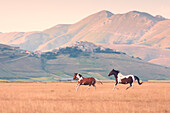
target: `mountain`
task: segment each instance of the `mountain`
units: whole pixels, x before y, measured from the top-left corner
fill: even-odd
[[[71,25],[68,30],[68,32],[62,35],[57,37],[51,41],[50,41],[46,43],[38,49],[43,50],[51,49],[55,43],[60,44],[57,47],[60,47],[62,42],[62,46],[64,46],[73,45],[76,41],[87,41],[95,43],[115,44],[132,44],[137,43],[140,39],[150,28],[154,26],[157,22],[165,20],[164,18],[153,17],[153,16],[146,13],[141,12],[133,11],[123,14],[117,14],[115,15],[110,12],[104,11],[100,12],[92,15],[76,23]]]
[[[27,50],[34,51],[39,50],[44,51],[48,51],[54,49],[73,45],[78,41],[86,41],[91,42],[97,44],[114,44],[119,46],[126,45],[131,48],[142,45],[142,46],[146,47],[145,50],[148,50],[146,46],[151,47],[160,51],[165,49],[169,49],[170,45],[169,24],[170,20],[165,18],[161,16],[153,16],[147,13],[143,12],[136,11],[132,11],[122,14],[114,14],[108,11],[104,10],[99,12],[98,12],[87,17],[76,23],[72,24],[60,24],[48,29],[43,31],[25,32],[1,33],[0,34],[0,43],[16,46]],[[141,56],[150,56],[150,54],[155,55],[153,51],[148,52],[142,51],[143,55]],[[131,51],[126,51],[126,53],[130,53],[130,55],[142,57],[137,55],[134,51],[131,55]],[[141,57],[148,60],[146,61],[152,60],[151,58]],[[155,58],[162,58],[161,56]],[[167,54],[163,54],[164,57]],[[162,52],[160,53],[166,53]]]
[[[63,78],[72,78],[74,73],[78,72],[82,74],[86,77],[91,76],[103,80],[114,79],[107,76],[110,71],[114,68],[120,70],[122,74],[133,74],[139,76],[143,80],[170,80],[170,68],[149,63],[138,58],[132,56],[126,55],[126,53],[102,47],[89,42],[79,42],[72,46],[53,50],[54,51],[45,52],[38,56],[37,52],[32,52],[9,46],[0,44],[0,60],[1,64],[0,73],[0,79],[11,80],[23,80],[32,81],[36,80],[41,81],[51,80],[54,81],[59,80]]]
[[[87,41],[95,43],[116,44],[134,44],[138,43],[146,45],[147,43],[148,42],[142,43],[143,39],[145,41],[151,37],[146,37],[149,30],[153,27],[156,27],[152,29],[158,29],[156,28],[162,29],[162,31],[168,27],[169,26],[165,27],[162,28],[161,26],[167,25],[166,22],[160,22],[162,21],[166,21],[166,19],[160,16],[155,16],[155,17],[147,13],[143,12],[133,11],[123,14],[114,14],[108,11],[103,10],[97,13],[93,14],[74,24],[67,25],[63,24],[58,25],[40,32],[30,32],[26,33],[22,32],[6,33],[1,33],[0,36],[0,43],[18,46],[24,49],[35,51],[33,50],[42,50],[44,51],[53,49],[58,47],[70,45],[74,44],[77,41]],[[169,36],[165,36],[164,40],[168,40]],[[165,47],[170,47],[167,43]],[[163,34],[166,35],[168,31]]]

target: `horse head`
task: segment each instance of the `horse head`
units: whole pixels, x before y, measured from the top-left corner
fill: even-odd
[[[109,76],[114,75],[116,77],[118,75],[119,71],[118,70],[114,70],[114,69],[107,75]]]
[[[112,69],[108,75],[109,76],[113,75],[114,73],[114,68],[113,71]]]
[[[81,74],[77,73],[75,73],[73,78],[74,80],[77,79],[78,80],[83,77]]]
[[[75,73],[73,79],[75,80],[77,78],[77,74],[79,73]]]

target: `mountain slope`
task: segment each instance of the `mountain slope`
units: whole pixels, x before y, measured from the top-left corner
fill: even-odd
[[[168,58],[159,58],[150,60],[149,62],[154,64],[163,65],[169,67],[170,67],[170,57],[166,57]]]
[[[48,74],[43,70],[42,69],[41,60],[37,58],[33,57],[30,57],[28,53],[27,54],[25,50],[22,50],[18,48],[13,47],[1,44],[0,45],[0,68],[0,79],[28,79],[32,77],[37,77],[48,76]]]
[[[91,27],[96,25],[96,22],[102,21],[105,18],[109,17],[113,15],[111,12],[107,11],[102,11],[100,12],[99,12],[95,14],[91,15],[80,21],[74,24],[70,25],[68,31],[65,33],[56,37],[42,45],[37,49],[40,50],[48,50],[58,47],[66,46],[71,45],[77,41],[80,41],[79,37],[76,36],[82,33],[84,34],[88,32],[88,31]],[[49,30],[51,30],[50,28]]]
[[[41,50],[51,49],[50,46],[55,44],[61,42],[60,40],[64,41],[62,44],[62,46],[66,46],[74,44],[77,41],[87,41],[95,43],[118,44],[132,44],[138,42],[139,39],[140,41],[140,37],[144,35],[149,29],[159,21],[165,20],[162,18],[154,17],[146,13],[134,11],[126,13],[127,14],[118,14],[114,15],[110,13],[109,14],[111,16],[107,16],[108,12],[106,11],[102,11],[100,12],[92,15],[86,18],[81,21],[71,25],[67,33],[64,34],[58,37],[57,37],[52,41],[47,42],[42,48],[38,48]],[[61,47],[60,46],[56,46],[59,47]]]
[[[112,43],[119,44],[123,44],[121,43],[129,44],[134,43],[149,29],[158,21],[158,19],[148,14],[148,15],[145,14],[141,12],[132,11],[134,12],[129,12],[125,14],[121,14],[113,15],[110,17],[104,18],[103,20],[96,22],[96,24],[90,27],[85,35],[80,34],[76,35],[76,39],[77,37],[82,38],[80,39],[84,41],[84,40],[89,41],[95,43],[105,43],[114,44]],[[83,32],[85,32],[84,30]]]
[[[139,45],[123,45],[107,44],[97,44],[102,46],[104,47],[118,50],[126,53],[131,56],[138,57],[146,61],[156,64],[165,66],[170,67],[170,60],[168,60],[170,57],[170,49],[164,49],[151,47]],[[164,60],[163,61],[163,62],[160,61]]]
[[[52,73],[60,77],[72,78],[73,74],[77,72],[82,74],[83,76],[87,77],[91,76],[96,78],[99,79],[107,80],[110,79],[107,75],[113,68],[120,70],[124,75],[129,74],[133,74],[140,77],[143,80],[157,80],[164,79],[169,80],[170,78],[170,73],[169,75],[170,70],[169,68],[161,67],[163,66],[156,65],[140,60],[132,58],[126,55],[118,54],[99,53],[95,53],[88,56],[80,56],[76,58],[72,58],[67,55],[61,55],[57,57],[57,59],[48,60],[47,62],[46,69],[47,70],[51,73]]]
[[[166,21],[161,21],[159,22],[155,25],[146,33],[145,32],[145,36],[144,34],[139,41],[139,44],[144,45],[148,45],[153,47],[157,47],[166,48],[170,47],[169,43],[170,45],[170,20],[164,20]]]

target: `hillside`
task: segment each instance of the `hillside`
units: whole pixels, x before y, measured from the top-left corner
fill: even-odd
[[[78,72],[84,75],[85,77],[92,76],[98,79],[104,80],[113,79],[107,76],[111,69],[114,68],[120,70],[124,74],[134,74],[138,76],[144,80],[170,80],[170,68],[149,63],[144,61],[137,57],[126,55],[126,53],[95,45],[93,43],[85,42],[80,42],[70,47],[55,49],[53,51],[42,53],[40,55],[36,52],[33,53],[28,51],[23,50],[4,45],[0,45],[0,59],[1,63],[0,74],[0,79],[15,80],[27,80],[31,81],[38,80],[42,81],[43,80],[59,80],[63,78],[72,78],[74,73]]]
[[[170,20],[164,20],[166,21],[161,21],[159,22],[155,25],[146,33],[145,32],[145,36],[144,34],[139,41],[139,44],[144,45],[146,45],[154,47],[168,48],[170,43]]]
[[[30,53],[30,52],[17,48],[1,44],[0,45],[0,75],[0,79],[7,79],[13,80],[18,79],[16,80],[23,79],[31,79],[29,78],[48,76],[48,74],[42,70],[41,64],[41,60],[35,57],[32,57]]]
[[[64,48],[59,50],[58,52],[61,53],[60,50],[62,50],[62,54],[58,54],[57,58],[48,60],[46,63],[45,69],[47,70],[51,73],[55,74],[59,76],[60,75],[67,77],[72,76],[72,73],[78,72],[83,74],[85,76],[93,76],[98,79],[109,79],[107,76],[108,72],[113,68],[119,69],[123,74],[134,74],[140,76],[143,80],[154,79],[170,79],[170,74],[166,72],[170,72],[169,68],[156,65],[146,62],[137,57],[126,55],[126,53],[115,50],[108,49],[107,47],[99,46],[89,42],[78,42],[72,46],[70,47],[73,48],[77,48],[79,52],[72,52],[68,47],[64,49]],[[80,51],[79,50],[89,53],[90,54],[84,54]],[[66,53],[67,48],[68,49],[70,50]],[[72,53],[76,53],[76,56],[72,56],[75,55]]]
[[[165,66],[170,67],[170,49],[164,49],[156,47],[151,47],[140,45],[127,45],[123,44],[125,45],[109,44],[96,44],[107,48],[115,49],[120,51],[125,52],[129,55],[132,56],[139,57],[144,60],[149,62],[153,62],[152,63]],[[162,60],[163,58],[164,59],[163,61],[165,62],[162,62]]]
[[[149,62],[154,64],[163,65],[169,67],[170,67],[170,57],[168,58],[159,58],[150,60]]]
[[[170,73],[169,75],[170,70],[169,68],[161,67],[163,66],[156,65],[149,63],[136,59],[130,57],[126,55],[118,54],[100,53],[96,53],[89,56],[81,56],[77,58],[70,58],[69,56],[65,55],[61,55],[56,58],[58,59],[48,60],[47,63],[46,68],[49,72],[54,74],[58,76],[59,77],[64,77],[68,78],[73,76],[73,73],[78,72],[85,76],[86,77],[92,76],[98,79],[106,80],[109,79],[107,75],[113,68],[120,70],[122,73],[123,74],[133,74],[138,76],[143,80],[151,80],[149,79],[159,80],[163,79],[168,80],[170,79]]]

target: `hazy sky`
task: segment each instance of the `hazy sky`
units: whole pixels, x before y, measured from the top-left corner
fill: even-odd
[[[108,10],[115,14],[121,13],[125,13],[130,11],[135,10],[149,13],[154,16],[157,15],[161,15],[167,18],[170,18],[170,0],[0,0],[0,32],[7,32],[24,31],[22,32],[29,31],[40,31],[49,28],[58,24],[71,24],[77,22],[85,17],[89,16],[91,14],[98,12],[102,10]]]

